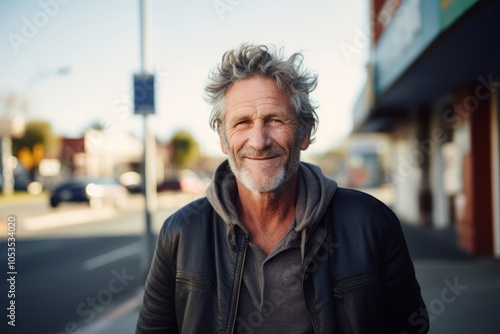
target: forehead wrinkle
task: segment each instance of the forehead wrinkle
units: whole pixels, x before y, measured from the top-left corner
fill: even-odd
[[[225,116],[228,121],[243,118],[257,118],[261,117],[265,118],[274,115],[284,117],[289,117],[294,114],[290,99],[286,93],[282,91],[272,79],[259,77],[254,77],[237,82],[231,86],[226,93],[224,98],[225,106]]]
[[[239,112],[252,112],[256,111],[258,112],[275,111],[277,110],[286,112],[290,110],[290,105],[287,100],[282,97],[278,97],[269,95],[251,99],[244,99],[240,96],[238,97],[239,101],[232,102],[230,98],[226,100],[226,104],[227,110],[231,110]]]
[[[260,96],[256,98],[252,96],[252,94],[246,92],[238,94],[238,96],[233,96],[233,94],[228,93],[225,98],[226,105],[229,103],[234,105],[247,104],[255,106],[265,104],[263,105],[269,104],[278,105],[286,104],[288,107],[289,102],[286,96],[273,94],[267,90],[265,93],[267,95]]]
[[[243,86],[247,88],[241,92],[239,92],[238,97],[239,98],[251,95],[256,92],[262,93],[261,98],[270,98],[277,99],[284,102],[288,103],[288,94],[281,90],[275,80],[268,78],[260,76],[254,76],[235,82],[227,91],[224,98],[231,97],[234,90],[239,89],[240,91]]]

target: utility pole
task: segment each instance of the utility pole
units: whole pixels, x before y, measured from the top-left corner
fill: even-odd
[[[140,73],[134,76],[134,94],[135,114],[143,114],[143,145],[144,149],[142,174],[144,199],[145,205],[145,220],[144,245],[142,267],[144,273],[147,274],[151,261],[154,248],[154,241],[152,231],[152,222],[157,209],[156,186],[156,165],[155,160],[156,142],[155,137],[151,130],[150,125],[153,116],[155,112],[154,99],[154,76],[148,73],[148,39],[149,27],[148,22],[149,8],[149,0],[140,0]]]

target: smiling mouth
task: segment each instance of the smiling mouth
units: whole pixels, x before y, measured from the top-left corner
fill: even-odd
[[[262,161],[274,159],[278,157],[279,156],[273,156],[269,157],[244,157],[247,159],[251,160]]]

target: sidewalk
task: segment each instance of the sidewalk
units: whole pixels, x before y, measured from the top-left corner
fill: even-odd
[[[472,257],[457,247],[455,234],[453,228],[439,231],[426,228],[418,228],[403,224],[403,228],[411,255],[413,259],[417,276],[422,289],[422,294],[428,309],[431,321],[431,334],[468,334],[472,333],[491,334],[500,334],[500,260],[489,258]]]
[[[403,224],[403,228],[421,287],[423,297],[428,308],[431,319],[431,334],[468,334],[472,333],[491,334],[500,334],[500,260],[488,258],[476,258],[468,255],[456,246],[456,239],[452,229],[438,231],[430,229],[415,227]],[[142,299],[142,291],[135,297],[120,306],[117,311],[87,330],[83,334],[134,334],[140,306]]]

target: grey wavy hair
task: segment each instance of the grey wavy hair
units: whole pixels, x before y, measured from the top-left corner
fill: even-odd
[[[309,95],[317,86],[317,75],[311,72],[303,67],[303,54],[295,53],[286,60],[283,55],[283,49],[278,50],[275,46],[269,47],[261,45],[242,44],[236,49],[225,52],[219,65],[210,72],[205,90],[207,102],[213,106],[209,121],[211,127],[214,131],[221,125],[224,136],[224,114],[225,110],[224,97],[229,88],[235,83],[255,75],[259,75],[274,79],[281,90],[289,96],[291,105],[298,117],[299,125],[298,132],[300,141],[310,132],[312,143],[314,139],[314,135],[319,120],[316,111],[316,104]]]

